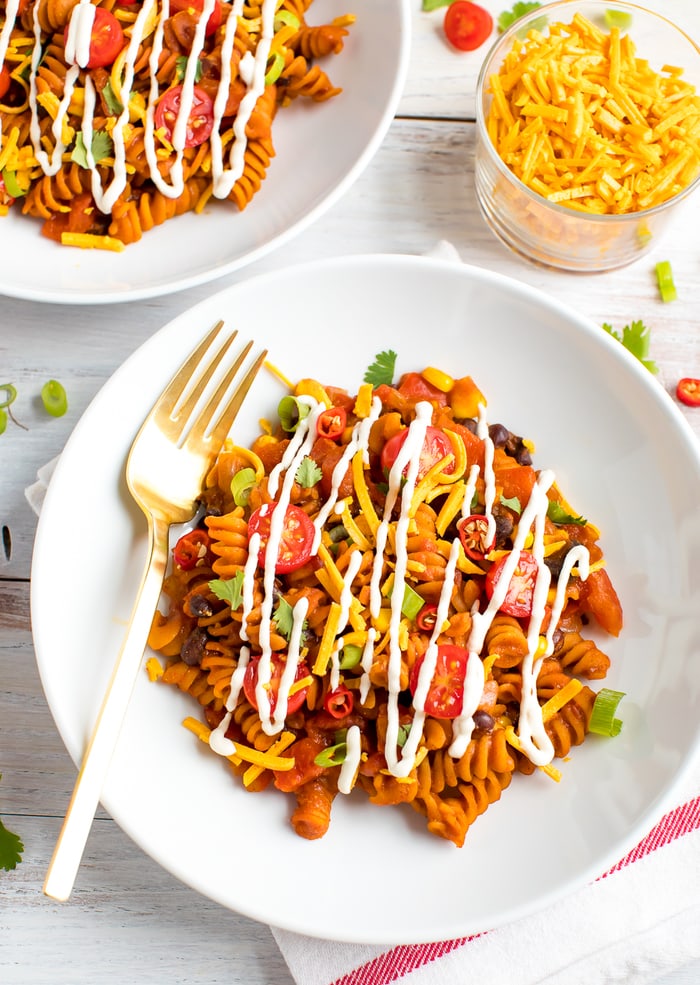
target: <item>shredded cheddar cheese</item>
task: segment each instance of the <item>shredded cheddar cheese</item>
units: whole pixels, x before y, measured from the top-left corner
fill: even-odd
[[[524,40],[516,40],[499,69],[489,80],[492,101],[487,121],[487,131],[501,159],[524,184],[550,201],[574,210],[596,214],[634,213],[655,207],[687,188],[700,172],[700,96],[693,85],[683,80],[681,68],[665,65],[657,73],[644,58],[637,57],[631,37],[613,26],[608,34],[577,12],[570,24],[552,23],[547,36],[532,28]]]

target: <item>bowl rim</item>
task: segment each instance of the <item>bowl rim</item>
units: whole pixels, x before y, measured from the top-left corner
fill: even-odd
[[[544,206],[561,216],[602,225],[614,222],[625,223],[640,221],[665,211],[689,197],[700,187],[700,170],[691,183],[671,198],[653,207],[635,212],[606,214],[575,212],[565,206],[552,202],[526,185],[503,161],[496,149],[487,131],[484,107],[487,80],[490,74],[489,68],[496,49],[502,45],[507,48],[509,42],[531,23],[554,9],[571,9],[577,5],[571,0],[553,0],[542,5],[519,18],[497,37],[485,55],[477,78],[476,93],[476,118],[478,143],[482,146],[501,175],[516,185],[519,191],[540,207]],[[636,11],[664,22],[684,38],[700,57],[700,45],[693,40],[688,33],[663,14],[635,3],[615,0],[615,10],[632,13]],[[580,0],[604,11],[610,7],[608,0]]]

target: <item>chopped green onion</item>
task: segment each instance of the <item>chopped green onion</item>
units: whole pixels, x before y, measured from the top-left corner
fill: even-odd
[[[26,195],[26,190],[21,187],[17,180],[16,173],[8,169],[4,169],[2,172],[2,176],[6,191],[14,199],[20,198]]]
[[[249,500],[250,492],[256,481],[256,474],[253,468],[248,467],[240,470],[233,476],[230,486],[232,495],[236,506],[246,506]]]
[[[348,533],[342,523],[331,528],[329,532],[329,537],[332,543],[336,544],[340,542],[348,539]]]
[[[555,524],[569,524],[585,526],[588,520],[581,516],[574,516],[564,509],[560,503],[554,500],[550,500],[547,509],[547,517]]]
[[[662,261],[656,264],[657,279],[661,297],[664,302],[669,302],[677,299],[677,293],[673,277],[671,265],[669,261]]]
[[[424,605],[426,601],[406,583],[404,589],[404,593],[401,612],[408,620],[414,620]]]
[[[613,9],[606,9],[604,13],[604,19],[605,23],[608,28],[616,27],[622,30],[629,28],[631,26],[633,18],[631,13]]]
[[[347,745],[345,741],[342,741],[327,748],[317,755],[314,759],[314,764],[324,767],[331,767],[341,765],[345,760],[347,753]]]
[[[411,724],[405,724],[399,726],[397,738],[397,746],[401,748],[405,745],[411,730]]]
[[[293,433],[297,428],[300,422],[306,418],[310,411],[309,405],[299,400],[293,396],[289,395],[282,398],[278,406],[278,414],[282,428],[289,433]]]
[[[45,409],[51,416],[58,417],[63,416],[66,412],[68,408],[67,396],[64,388],[57,380],[50,380],[42,387],[41,394],[41,398]]]
[[[10,406],[14,401],[17,395],[17,391],[14,385],[10,383],[0,384],[0,392],[4,390],[7,394],[7,398],[0,403],[0,408],[5,408]]]
[[[342,654],[339,663],[340,670],[347,670],[352,669],[360,663],[362,656],[362,647],[352,644],[346,644],[342,649]]]
[[[4,407],[0,407],[0,434],[4,433],[6,429],[8,417],[8,414]]]
[[[429,12],[449,5],[453,0],[423,0],[422,5],[422,12]]]
[[[274,23],[274,30],[278,31],[281,25],[289,26],[298,29],[300,26],[300,22],[298,17],[290,11],[280,10],[275,14]]]
[[[285,66],[284,56],[279,51],[273,55],[272,63],[265,76],[265,85],[272,85],[280,76]]]
[[[589,727],[590,732],[610,737],[618,736],[622,727],[622,721],[614,716],[620,701],[626,693],[606,688],[602,688],[597,695],[593,707]]]

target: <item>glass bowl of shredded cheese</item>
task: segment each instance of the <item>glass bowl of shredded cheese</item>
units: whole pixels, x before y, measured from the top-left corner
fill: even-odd
[[[571,271],[597,272],[627,265],[650,250],[700,183],[700,48],[685,32],[661,15],[635,5],[594,0],[579,3],[565,0],[535,9],[502,34],[487,55],[478,80],[475,180],[479,208],[492,231],[511,249],[530,260]]]

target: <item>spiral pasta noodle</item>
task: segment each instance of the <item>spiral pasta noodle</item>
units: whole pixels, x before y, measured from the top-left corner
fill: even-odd
[[[273,123],[278,110],[299,99],[320,103],[341,94],[320,63],[341,53],[355,16],[343,14],[327,24],[309,23],[312,0],[267,0],[254,4],[239,0],[145,0],[138,5],[113,0],[1,0],[4,14],[0,36],[0,215],[13,209],[40,221],[42,234],[64,245],[120,251],[152,229],[187,212],[201,213],[214,199],[227,200],[240,212],[259,194],[274,159]]]
[[[433,369],[401,376],[397,383],[363,384],[355,394],[307,378],[297,383],[248,450],[228,441],[203,484],[200,521],[177,540],[164,590],[169,605],[155,616],[149,642],[166,663],[159,680],[188,692],[204,709],[204,723],[192,729],[230,763],[248,791],[272,786],[295,800],[290,822],[298,835],[313,841],[326,833],[337,796],[359,790],[373,806],[410,807],[424,817],[428,832],[461,846],[470,827],[519,775],[519,781],[539,768],[559,780],[553,760],[566,758],[588,736],[597,696],[585,682],[605,678],[611,660],[585,632],[593,624],[615,637],[622,629],[622,608],[606,569],[597,529],[568,508],[550,470],[534,470],[528,443],[512,434],[496,449],[486,414],[486,400],[469,376],[456,379]]]

